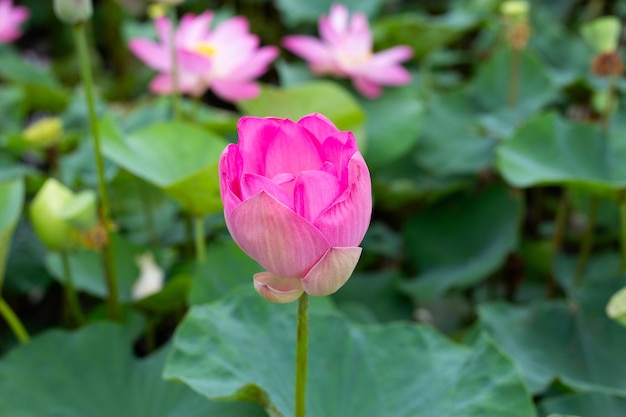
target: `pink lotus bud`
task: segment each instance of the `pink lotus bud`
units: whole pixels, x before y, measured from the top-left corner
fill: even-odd
[[[338,130],[327,118],[319,114],[311,114],[296,122],[287,119],[244,117],[238,122],[239,142],[228,146],[222,154],[219,167],[221,192],[225,210],[226,224],[233,238],[241,248],[267,270],[254,275],[254,284],[257,291],[269,301],[284,303],[296,300],[304,292],[314,296],[324,296],[336,292],[350,277],[361,254],[360,244],[369,225],[372,207],[370,174],[352,133]]]
[[[0,44],[14,41],[21,36],[22,32],[19,26],[29,17],[30,13],[29,8],[22,6],[13,6],[12,0],[0,0]]]

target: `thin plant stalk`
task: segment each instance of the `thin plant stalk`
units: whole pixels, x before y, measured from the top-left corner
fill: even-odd
[[[309,302],[307,293],[303,293],[299,300],[297,324],[296,372],[295,391],[295,408],[294,417],[305,417],[306,405],[307,360],[308,358],[308,308]]]
[[[595,228],[600,198],[591,195],[589,205],[588,220],[587,229],[583,237],[578,259],[574,280],[574,287],[578,287],[581,285],[586,267],[592,250],[595,237]]]
[[[98,186],[100,198],[100,218],[107,231],[108,238],[106,243],[103,248],[103,262],[108,293],[108,305],[109,317],[115,321],[119,318],[118,288],[113,247],[108,227],[110,223],[110,209],[108,193],[105,180],[104,171],[104,165],[101,150],[100,137],[98,127],[98,122],[95,109],[95,102],[93,88],[93,84],[87,40],[84,23],[79,23],[74,26],[74,33],[82,79],[86,97],[89,116],[92,134],[94,153],[96,164],[98,179]]]
[[[62,251],[61,255],[64,283],[64,292],[66,301],[73,324],[81,326],[86,322],[80,306],[76,292],[74,287],[69,258],[67,251]]]
[[[11,329],[19,343],[24,344],[30,340],[30,336],[16,314],[0,295],[0,313]]]
[[[196,256],[196,260],[200,263],[204,262],[206,257],[205,250],[204,222],[204,218],[201,216],[194,216],[193,220],[194,226],[194,243]]]
[[[168,10],[168,17],[170,21],[170,42],[169,42],[171,66],[172,88],[172,92],[171,96],[172,102],[172,107],[175,120],[182,120],[182,114],[180,98],[179,72],[178,67],[176,45],[176,22],[177,16],[175,7],[171,6]]]
[[[152,204],[152,200],[150,195],[150,191],[146,183],[138,179],[137,178],[137,183],[145,221],[150,244],[156,248],[158,245],[158,235],[156,231],[154,220],[154,212]]]

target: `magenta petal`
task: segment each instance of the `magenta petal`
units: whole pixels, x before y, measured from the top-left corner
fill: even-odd
[[[364,77],[370,82],[381,85],[402,85],[410,83],[411,79],[411,75],[410,72],[400,65],[389,65],[383,66],[369,65],[361,70],[361,75]]]
[[[232,211],[227,220],[227,226],[233,238],[242,249],[268,271],[284,277],[303,277],[327,250],[330,246],[325,238],[313,225],[265,192],[260,193],[244,201]]]
[[[167,48],[150,40],[144,39],[134,39],[129,42],[129,48],[132,53],[149,66],[160,72],[167,72],[171,66],[171,58],[167,49]]]
[[[265,156],[269,142],[266,138],[270,138],[275,135],[279,128],[281,120],[268,118],[250,117],[242,117],[238,122],[237,127],[239,140],[238,144],[240,153],[244,163],[244,171],[267,176],[265,172]]]
[[[326,296],[334,293],[343,286],[350,277],[356,266],[362,251],[361,247],[331,247],[301,281],[301,284],[307,294],[314,296]]]
[[[297,123],[311,133],[318,141],[321,145],[330,135],[336,135],[339,131],[333,123],[324,115],[318,113],[315,113],[302,117]]]
[[[281,122],[275,136],[265,139],[269,141],[265,157],[265,161],[266,171],[265,176],[270,177],[283,173],[290,173],[297,177],[300,172],[308,170],[317,170],[323,163],[319,155],[317,147],[317,142],[311,136],[302,126],[287,119]]]
[[[279,54],[278,48],[269,46],[268,47],[264,47],[255,52],[246,60],[245,65],[241,65],[229,74],[229,79],[236,80],[249,80],[258,77],[267,71],[269,65]]]
[[[181,71],[201,75],[208,73],[211,69],[212,64],[210,60],[205,56],[201,54],[195,52],[179,49],[177,52],[177,62]]]
[[[243,162],[240,154],[237,145],[233,144],[229,144],[223,152],[220,158],[219,165],[219,172],[220,190],[224,207],[225,215],[227,218],[232,210],[241,203],[241,192],[239,180],[242,174]]]
[[[337,177],[326,172],[318,170],[313,171],[305,171],[300,174],[297,179],[294,188],[294,206],[295,212],[313,223],[321,212],[327,208],[337,197],[339,193],[339,183]]]
[[[244,174],[241,183],[242,197],[244,200],[262,191],[266,192],[288,207],[293,209],[293,198],[286,192],[284,188],[267,178],[257,174]]]
[[[268,272],[262,272],[254,275],[254,286],[257,292],[267,300],[272,302],[284,304],[292,302],[298,299],[302,294],[304,292],[299,278],[287,278],[275,275]]]
[[[197,16],[190,14],[184,15],[180,22],[176,36],[176,41],[178,46],[182,46],[189,47],[205,40],[209,33],[209,28],[214,15],[211,11],[207,11]]]
[[[353,156],[348,165],[348,186],[342,196],[338,198],[336,203],[318,217],[314,224],[328,240],[332,247],[354,247],[359,245],[367,230],[370,221],[372,208],[371,185],[369,172],[361,154],[357,152]]]

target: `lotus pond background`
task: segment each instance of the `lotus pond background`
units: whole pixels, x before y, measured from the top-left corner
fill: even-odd
[[[219,200],[216,165],[223,147],[237,138],[236,122],[243,115],[297,118],[316,111],[324,114],[341,129],[354,131],[371,172],[375,209],[356,272],[334,296],[312,299],[307,415],[314,417],[495,416],[525,417],[559,415],[622,417],[626,411],[626,329],[606,314],[608,300],[626,284],[626,133],[621,29],[608,41],[592,29],[595,18],[626,15],[626,1],[529,1],[528,14],[505,15],[499,0],[439,1],[344,1],[350,12],[363,11],[370,20],[376,51],[400,45],[411,46],[414,57],[403,64],[413,75],[410,84],[385,88],[378,98],[364,98],[347,79],[314,76],[303,61],[283,48],[263,76],[260,96],[232,104],[209,92],[197,98],[182,97],[180,120],[175,121],[171,97],[153,95],[147,86],[155,73],[129,51],[130,39],[156,37],[146,1],[98,0],[87,26],[109,194],[112,238],[122,308],[118,323],[107,318],[107,289],[98,244],[98,229],[82,234],[70,250],[51,250],[34,231],[32,208],[45,181],[55,177],[79,207],[98,191],[87,108],[70,28],[55,17],[51,2],[20,1],[31,10],[20,39],[0,45],[0,279],[3,300],[12,307],[32,336],[21,345],[3,319],[0,323],[0,416],[289,416],[293,407],[295,305],[271,304],[253,292],[252,275],[262,269],[239,250],[227,233]],[[297,34],[317,35],[317,18],[329,12],[332,1],[246,0],[224,2],[188,0],[176,8],[178,15],[214,10],[218,22],[235,15],[245,16],[263,45],[281,46],[281,37]],[[64,294],[65,270],[70,269],[85,322],[77,323]],[[136,282],[144,275],[164,277],[164,286],[150,294],[137,292]],[[199,258],[192,235],[200,224],[205,254]],[[607,69],[598,65],[600,53],[619,57]]]

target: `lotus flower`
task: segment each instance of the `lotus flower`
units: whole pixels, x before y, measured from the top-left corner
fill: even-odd
[[[244,117],[238,123],[239,142],[228,146],[222,154],[219,167],[221,194],[224,205],[226,224],[235,242],[267,271],[254,274],[254,286],[261,295],[270,301],[284,303],[296,300],[304,292],[314,296],[324,296],[336,292],[350,277],[361,254],[360,244],[368,227],[372,208],[371,185],[369,172],[352,133],[338,130],[326,117],[313,113],[296,122],[287,119]]]
[[[234,17],[222,22],[213,30],[209,30],[214,14],[208,11],[200,15],[187,14],[182,18],[175,36],[175,46],[178,69],[178,78],[180,91],[194,96],[199,96],[205,93],[210,87],[216,95],[227,101],[236,101],[253,98],[259,94],[260,88],[254,80],[265,72],[268,66],[277,56],[279,51],[274,47],[259,47],[259,40],[257,36],[250,34],[247,20],[243,17]],[[150,89],[156,94],[171,94],[173,90],[172,65],[170,42],[172,29],[170,21],[164,16],[155,20],[159,43],[146,39],[132,39],[129,44],[130,50],[145,63],[159,72],[150,85]]]
[[[307,60],[312,71],[318,75],[326,75],[351,78],[354,86],[364,97],[375,98],[381,94],[381,86],[403,85],[409,83],[411,79],[410,73],[398,63],[408,60],[412,57],[412,49],[408,46],[397,46],[378,53],[372,53],[372,36],[366,16],[361,12],[354,13],[350,20],[346,6],[340,4],[336,4],[331,7],[330,15],[320,17],[318,28],[322,40],[310,36],[294,35],[283,38],[283,46],[293,53],[302,57]]]
[[[0,0],[0,44],[12,42],[21,36],[22,32],[20,27],[21,23],[28,19],[30,12],[28,8],[23,6],[13,6],[12,0]]]

